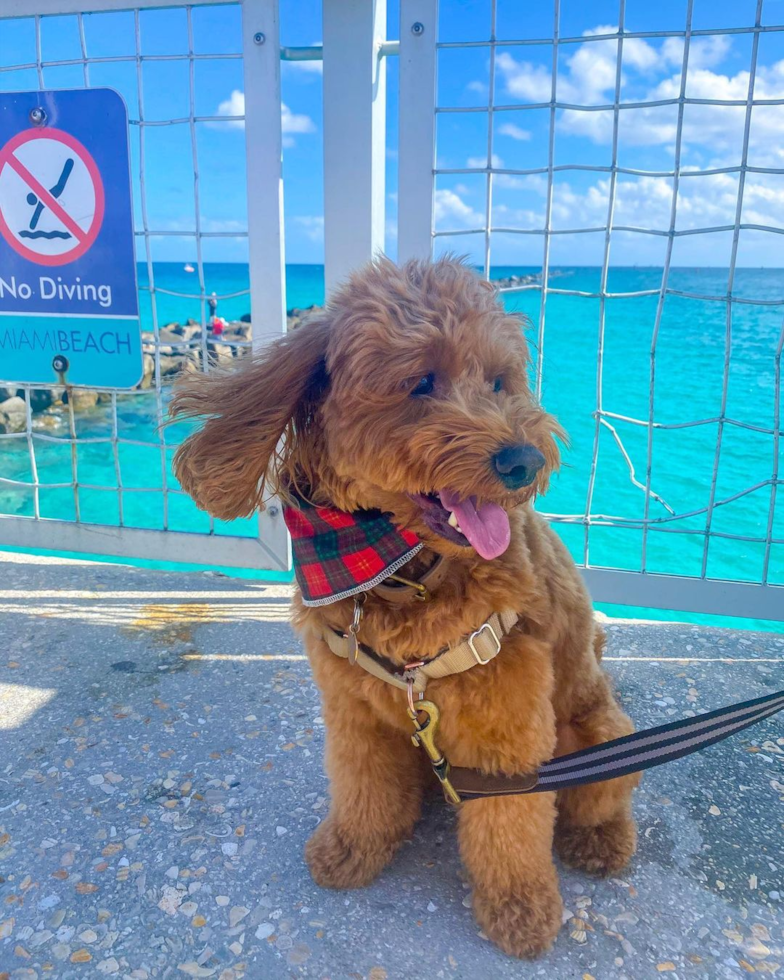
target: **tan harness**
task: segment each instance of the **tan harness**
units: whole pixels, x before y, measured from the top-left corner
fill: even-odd
[[[440,713],[434,702],[422,700],[428,681],[460,673],[479,665],[487,665],[500,653],[503,640],[519,622],[519,614],[513,610],[494,612],[486,622],[456,644],[440,651],[430,659],[418,661],[401,666],[361,642],[358,637],[367,593],[360,593],[354,597],[353,622],[345,633],[325,625],[321,637],[332,653],[357,665],[378,679],[408,693],[408,713],[415,728],[411,739],[426,752],[449,802],[459,804],[462,800],[449,775],[454,771],[435,743]],[[426,601],[430,596],[430,591],[445,578],[448,568],[446,560],[439,556],[433,566],[416,581],[394,574],[371,590],[390,602],[406,602],[412,599]],[[471,770],[458,770],[467,775],[469,786],[473,786]],[[424,712],[425,720],[421,722],[420,717]]]
[[[439,651],[434,657],[401,666],[361,642],[358,637],[366,593],[354,597],[354,620],[346,633],[325,626],[321,637],[334,654],[360,667],[375,677],[397,688],[422,696],[430,679],[442,678],[465,671],[478,665],[486,665],[500,653],[502,642],[519,621],[519,615],[512,610],[494,614],[476,630],[456,644]],[[385,582],[373,587],[372,592],[388,602],[403,603],[413,600],[428,601],[431,592],[444,580],[450,564],[440,555],[431,567],[415,581],[393,573]]]
[[[360,667],[377,678],[402,690],[413,688],[413,692],[420,695],[424,693],[428,680],[445,677],[465,671],[478,665],[486,665],[500,653],[502,642],[520,619],[514,610],[501,613],[493,613],[487,622],[457,644],[442,651],[428,661],[418,661],[401,668],[389,660],[358,641],[350,634],[341,633],[326,627],[322,636],[327,645],[334,654],[345,659],[352,659]]]
[[[448,802],[457,805],[467,800],[499,796],[558,791],[639,772],[710,746],[784,709],[784,691],[775,692],[756,699],[628,735],[552,759],[531,772],[508,774],[451,766],[436,742],[441,712],[432,701],[420,699],[429,679],[449,676],[492,661],[501,650],[502,641],[520,620],[516,612],[493,613],[488,621],[456,645],[443,650],[429,660],[400,666],[358,641],[365,593],[355,597],[354,619],[346,634],[326,627],[323,638],[333,654],[349,660],[379,679],[408,692],[408,713],[413,725],[412,741],[423,748]],[[377,586],[373,591],[392,590],[395,602],[428,598],[429,590],[446,575],[445,561],[440,559],[418,582],[392,575],[397,584]]]

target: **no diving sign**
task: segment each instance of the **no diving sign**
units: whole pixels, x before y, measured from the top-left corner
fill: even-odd
[[[127,113],[121,97],[110,89],[0,94],[0,381],[48,384],[60,382],[100,387],[134,387],[141,377],[142,365],[129,168]]]

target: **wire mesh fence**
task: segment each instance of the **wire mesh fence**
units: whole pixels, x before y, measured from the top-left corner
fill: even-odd
[[[467,21],[450,2],[440,4],[433,165],[434,251],[468,253],[499,286],[508,306],[529,316],[537,394],[565,423],[573,439],[568,475],[541,504],[581,564],[757,583],[784,583],[784,512],[782,508],[781,365],[784,342],[784,240],[784,160],[771,139],[784,129],[784,30],[776,5],[723,8],[688,0],[653,11],[620,0],[613,25],[598,22],[594,6],[556,2],[537,13],[502,0],[489,0]]]
[[[509,0],[441,1],[437,27],[436,0],[401,0],[399,236],[402,255],[447,250],[467,253],[503,293],[507,306],[529,316],[536,391],[571,433],[565,471],[541,506],[585,567],[690,577],[705,585],[727,579],[758,586],[784,584],[781,411],[784,275],[779,269],[784,219],[784,26],[775,3],[714,4],[685,0],[654,6],[626,0],[611,8],[560,0],[532,9]],[[258,341],[258,325],[243,322],[253,287],[253,249],[265,248],[268,264],[257,289],[282,297],[281,243],[248,204],[244,146],[256,132],[256,154],[276,155],[245,102],[260,86],[247,86],[248,36],[242,12],[277,14],[273,0],[129,10],[107,0],[108,13],[24,17],[3,23],[0,87],[11,90],[109,85],[124,94],[130,112],[141,313],[145,326],[145,380],[136,392],[74,392],[65,405],[46,406],[53,394],[21,384],[15,429],[1,435],[0,512],[21,516],[164,532],[158,546],[194,529],[229,542],[225,555],[256,524],[224,526],[197,512],[171,476],[171,456],[182,429],[159,430],[177,370],[209,370],[214,362],[233,360]],[[352,221],[376,221],[380,176],[374,175]],[[208,331],[212,293],[232,328],[218,336]],[[272,82],[268,125],[284,111],[277,80],[267,73],[258,84]],[[780,593],[762,590],[755,614],[775,615]],[[231,142],[232,174],[203,163],[225,153]],[[335,155],[325,179],[325,197],[339,184]],[[271,166],[261,189],[277,188],[280,173]],[[204,97],[217,76],[226,99]],[[291,49],[291,57],[321,57],[320,49]],[[344,245],[327,227],[333,253]],[[227,276],[227,258],[244,270]],[[293,131],[310,120],[290,115]],[[96,399],[105,402],[103,412],[87,411]],[[712,612],[726,593],[713,591]],[[397,53],[397,42],[376,53]]]
[[[16,417],[0,427],[0,512],[14,516],[160,531],[187,531],[228,538],[258,536],[257,520],[225,525],[196,510],[171,473],[172,455],[186,427],[164,428],[171,385],[180,371],[206,371],[244,355],[253,345],[250,305],[249,244],[245,162],[245,117],[242,8],[238,3],[215,6],[177,6],[20,18],[1,22],[5,40],[0,58],[0,89],[14,91],[110,86],[120,92],[128,106],[140,309],[143,330],[144,376],[134,391],[10,385],[4,394],[21,396]],[[226,154],[223,172],[202,168],[207,154]],[[231,96],[217,104],[212,93],[223,89]]]

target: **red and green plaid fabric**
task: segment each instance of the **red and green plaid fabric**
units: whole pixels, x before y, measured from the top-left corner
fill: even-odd
[[[299,499],[296,506],[284,506],[284,518],[291,536],[295,572],[305,605],[312,606],[326,605],[374,587],[407,562],[422,546],[414,532],[395,527],[389,514],[376,510],[361,510],[349,513],[330,507],[317,507]]]

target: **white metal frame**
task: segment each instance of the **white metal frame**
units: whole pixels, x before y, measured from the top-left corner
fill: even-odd
[[[784,620],[784,588],[768,583],[771,546],[784,544],[773,536],[781,441],[781,369],[784,327],[777,347],[772,425],[764,430],[726,416],[733,308],[740,303],[784,307],[784,300],[756,300],[733,295],[739,233],[746,228],[782,235],[782,228],[740,222],[747,173],[784,173],[747,165],[751,110],[758,105],[784,105],[784,99],[753,98],[760,35],[784,26],[762,26],[762,0],[752,26],[717,30],[692,30],[693,0],[688,0],[685,30],[634,33],[624,30],[626,0],[619,0],[619,28],[602,35],[561,37],[559,0],[553,0],[552,32],[548,38],[497,39],[496,0],[492,0],[488,38],[438,43],[438,0],[400,0],[400,43],[385,41],[386,0],[324,0],[324,45],[281,50],[276,0],[204,0],[211,3],[242,3],[250,275],[254,349],[286,330],[281,166],[280,59],[324,59],[325,266],[328,291],[384,247],[386,54],[401,54],[398,227],[398,259],[431,256],[434,236],[475,233],[484,236],[484,273],[489,277],[493,234],[497,232],[542,236],[542,282],[514,288],[540,290],[537,393],[541,392],[547,300],[554,293],[600,300],[596,353],[598,390],[592,467],[584,512],[544,515],[554,522],[584,526],[583,572],[596,600],[678,610]],[[30,445],[36,518],[0,518],[0,540],[12,545],[89,551],[122,556],[264,568],[288,568],[290,548],[277,503],[260,516],[259,539],[92,525],[79,522],[78,437],[71,428],[72,482],[77,523],[40,519],[34,440],[54,437],[32,433],[30,391],[26,389],[28,431],[19,435]],[[654,389],[657,341],[666,297],[676,295],[722,304],[727,308],[722,408],[718,417],[664,425],[655,418]],[[658,297],[650,357],[650,392],[647,418],[633,418],[608,411],[602,402],[605,302],[618,295]],[[650,517],[653,430],[716,424],[718,429],[709,504],[695,513]],[[692,38],[725,34],[751,34],[752,48],[748,92],[743,100],[697,100],[686,96],[685,80]],[[698,171],[681,169],[684,105],[698,103],[746,108],[741,165]],[[621,61],[624,42],[633,37],[683,38],[682,87],[677,97],[655,103],[621,101]],[[653,105],[679,106],[673,170],[644,171],[618,166],[618,125],[621,112]],[[674,239],[684,234],[711,234],[724,231],[734,234],[727,294],[706,297],[675,290],[669,280]],[[558,53],[563,46],[615,39],[618,49],[613,101],[605,105],[573,105],[557,100]],[[667,236],[666,260],[660,288],[629,294],[610,294],[607,288],[613,230]],[[498,105],[495,95],[496,50],[503,46],[552,45],[550,101],[534,104]],[[548,165],[527,170],[493,166],[494,111],[544,109],[549,112]],[[772,476],[724,501],[715,498],[723,432],[728,425],[763,432],[772,438]],[[610,189],[606,223],[597,228],[552,228],[554,174],[563,171],[591,171],[609,175]],[[450,47],[486,48],[491,66],[488,106],[444,107],[437,105],[437,50]],[[734,224],[685,230],[675,228],[680,180],[718,173],[739,174]],[[646,494],[642,520],[592,512],[600,428],[608,428],[629,465],[631,478]],[[612,160],[608,166],[555,163],[556,116],[562,110],[613,112]],[[602,232],[604,249],[600,289],[593,293],[551,287],[548,278],[552,235]],[[616,225],[613,218],[618,174],[671,178],[673,187],[669,227],[667,231]],[[436,116],[437,112],[487,112],[487,166],[441,169],[436,164]],[[486,205],[481,228],[434,229],[435,180],[438,174],[483,174],[486,181]],[[498,174],[547,176],[543,227],[498,227],[492,222],[493,183]],[[32,0],[1,0],[0,17],[35,16],[38,32],[43,15],[77,14],[90,12],[135,9],[138,43],[135,56],[112,59],[135,61],[140,81],[139,11],[151,7],[184,6],[191,17],[187,0]],[[764,572],[760,583],[726,582],[706,577],[709,542],[718,536],[765,543]],[[701,577],[651,574],[646,567],[646,543],[651,531],[704,535]],[[592,566],[588,547],[590,526],[632,527],[643,531],[642,572]],[[717,508],[766,485],[770,487],[766,535],[762,538],[717,533],[711,525]],[[648,434],[645,482],[637,481],[614,422],[643,426]],[[199,228],[197,153],[193,139],[194,189],[201,303],[205,302],[200,242],[212,234]],[[116,393],[112,393],[114,429],[110,442],[115,461],[121,507],[123,492],[119,465]],[[209,117],[195,117],[192,67],[199,57],[190,46],[191,104],[186,122],[191,128]],[[159,417],[163,417],[156,314],[155,375]],[[705,513],[705,529],[686,532],[676,522]],[[39,35],[37,62],[32,65],[42,86],[47,62],[42,61]],[[166,444],[160,443],[162,482],[166,489]],[[82,34],[82,64],[87,85],[90,65]],[[145,244],[157,233],[142,214]],[[156,290],[151,259],[147,258],[154,311]],[[142,150],[145,121],[140,87]]]
[[[436,105],[436,41],[438,26],[438,0],[400,0],[400,41],[398,191],[398,261],[403,262],[413,258],[423,259],[431,257],[435,188],[435,149],[436,143],[435,114],[430,107]]]
[[[385,213],[386,62],[383,49],[386,33],[386,0],[323,0],[323,63],[325,271],[326,288],[328,293],[353,270],[384,249]]]
[[[215,534],[212,520],[209,535],[167,530],[168,495],[183,492],[167,486],[167,450],[172,448],[163,431],[157,444],[161,460],[161,488],[123,488],[118,444],[125,441],[118,434],[117,391],[111,391],[113,428],[111,438],[85,440],[77,434],[73,410],[69,406],[70,438],[64,439],[33,431],[30,392],[35,386],[13,385],[24,390],[27,407],[27,425],[25,433],[2,435],[0,439],[24,438],[28,442],[33,480],[31,487],[34,499],[34,518],[0,516],[0,543],[13,546],[51,548],[150,559],[265,569],[290,568],[290,545],[279,505],[274,501],[258,518],[258,537]],[[71,13],[78,17],[83,56],[74,63],[83,65],[84,86],[89,87],[89,68],[93,61],[127,61],[136,62],[140,118],[134,122],[139,128],[141,169],[142,235],[145,243],[153,315],[155,372],[154,379],[159,423],[165,415],[161,392],[160,347],[156,294],[164,291],[155,285],[150,241],[164,232],[149,227],[144,182],[145,133],[147,125],[188,124],[193,156],[195,237],[198,265],[199,298],[202,312],[202,365],[207,363],[204,272],[201,249],[202,239],[221,236],[242,237],[236,233],[208,232],[200,228],[199,171],[195,124],[211,119],[225,121],[228,117],[199,117],[195,115],[194,62],[206,55],[194,53],[190,4],[178,0],[98,0],[6,0],[0,9],[0,18],[35,16],[37,61],[24,67],[36,69],[40,89],[45,87],[45,69],[61,62],[45,62],[41,49],[41,17]],[[242,55],[216,55],[243,58],[247,171],[249,260],[253,350],[286,331],[281,144],[279,9],[276,0],[239,0],[242,8]],[[139,25],[140,10],[154,7],[185,7],[188,21],[189,49],[187,55],[171,56],[189,63],[190,110],[188,118],[150,123],[145,121],[141,63],[149,58],[142,52]],[[90,12],[133,10],[136,28],[136,55],[91,60],[86,49],[82,15]],[[78,448],[86,442],[111,444],[118,487],[91,486],[79,483]],[[165,529],[159,531],[123,526],[123,494],[134,492],[163,492]],[[37,440],[67,442],[71,447],[72,480],[67,484],[39,484],[34,450]],[[79,489],[117,490],[121,527],[80,522]],[[70,485],[74,494],[75,522],[40,517],[39,489]],[[19,486],[18,482],[0,477],[0,482]]]
[[[781,439],[781,367],[784,336],[783,324],[775,356],[775,392],[771,427],[763,429],[726,416],[733,307],[739,303],[784,308],[784,300],[744,299],[733,294],[740,231],[746,229],[782,235],[782,228],[741,222],[744,187],[747,173],[784,173],[784,169],[756,168],[747,164],[752,107],[759,105],[784,105],[784,99],[753,98],[760,34],[784,29],[784,25],[762,25],[763,0],[757,0],[753,26],[700,31],[692,28],[693,0],[688,0],[685,30],[630,32],[624,28],[626,0],[619,0],[619,28],[601,35],[560,37],[560,0],[553,0],[553,32],[548,38],[500,39],[496,36],[497,0],[491,0],[488,37],[441,43],[436,36],[437,0],[401,0],[400,43],[401,68],[400,99],[398,229],[399,259],[430,256],[436,236],[482,235],[484,240],[484,276],[489,279],[492,237],[495,232],[542,236],[542,281],[502,291],[538,290],[540,294],[536,391],[540,396],[546,336],[545,319],[548,296],[556,294],[598,299],[600,306],[596,355],[597,387],[593,457],[584,512],[576,514],[544,514],[553,522],[584,526],[583,573],[596,600],[632,605],[767,619],[784,620],[784,587],[768,583],[771,547],[784,542],[772,538],[777,489],[782,483],[778,461]],[[655,420],[654,391],[657,342],[665,298],[677,295],[726,305],[725,353],[721,411],[717,417],[665,425]],[[622,296],[658,296],[650,359],[650,389],[648,418],[632,418],[606,410],[602,402],[605,311],[607,299]],[[695,512],[651,518],[650,499],[660,499],[651,487],[653,431],[716,423],[718,430],[708,505]],[[751,34],[752,46],[747,96],[742,100],[698,99],[686,96],[686,79],[691,38],[726,34]],[[745,107],[741,165],[707,170],[681,169],[684,105],[699,104]],[[624,102],[621,98],[621,67],[624,40],[637,37],[652,38],[676,37],[684,39],[681,88],[678,97],[654,102]],[[651,106],[678,105],[674,170],[652,172],[618,166],[618,129],[620,112]],[[733,236],[727,293],[716,297],[688,294],[670,287],[669,276],[674,239],[684,234],[711,234],[731,231]],[[557,100],[558,52],[563,46],[612,40],[618,42],[613,102],[603,105],[575,105]],[[607,292],[611,238],[613,230],[666,236],[668,240],[661,288],[622,294]],[[553,46],[549,102],[498,105],[495,98],[495,49],[545,44]],[[525,112],[532,109],[549,110],[548,166],[526,169],[498,168],[493,160],[493,119],[495,111]],[[724,500],[715,499],[723,430],[728,426],[768,433],[772,440],[772,476]],[[609,174],[607,223],[597,228],[554,229],[551,224],[555,172],[588,171]],[[675,229],[679,181],[720,172],[740,175],[734,224],[694,229]],[[611,165],[555,164],[556,113],[563,109],[590,112],[608,110],[614,114]],[[632,481],[646,494],[642,521],[592,512],[600,431],[606,426],[628,464]],[[439,106],[436,94],[437,59],[440,48],[479,48],[488,51],[490,69],[487,106]],[[600,289],[594,293],[555,288],[549,284],[550,243],[553,235],[573,235],[587,232],[603,232],[604,250]],[[673,184],[669,230],[665,231],[617,225],[613,218],[618,174],[672,178]],[[440,168],[436,162],[436,114],[443,112],[486,112],[488,119],[486,167]],[[498,174],[517,176],[541,174],[548,180],[543,227],[498,227],[492,219],[493,181]],[[486,208],[481,228],[435,228],[432,215],[438,174],[483,174],[486,178]],[[648,573],[646,543],[652,531],[703,534],[702,575],[692,578]],[[706,575],[710,540],[721,537],[765,543],[762,582],[748,583],[711,579]],[[588,534],[591,526],[632,527],[643,531],[642,571],[591,567]],[[717,533],[711,526],[716,508],[766,486],[771,487],[765,538]],[[614,421],[646,427],[648,436],[645,483],[637,480]],[[705,530],[685,531],[676,522],[705,513]]]

